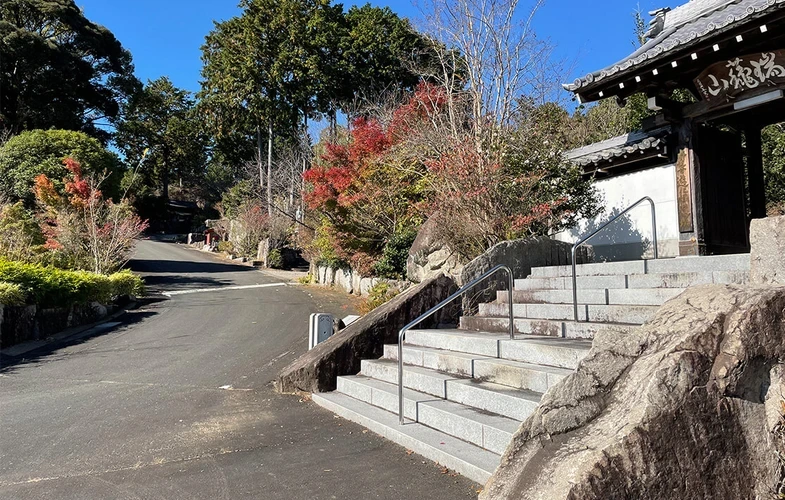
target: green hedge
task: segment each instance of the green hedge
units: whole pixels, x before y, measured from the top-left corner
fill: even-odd
[[[43,307],[66,307],[76,304],[95,302],[107,303],[120,295],[144,295],[144,286],[142,280],[128,271],[123,271],[109,276],[82,271],[69,271],[38,265],[5,260],[0,260],[0,283],[15,285],[20,289],[26,303],[39,305]]]
[[[25,301],[25,294],[19,285],[5,282],[0,282],[0,305],[17,306],[24,305]]]

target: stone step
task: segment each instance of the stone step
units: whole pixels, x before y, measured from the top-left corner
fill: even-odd
[[[405,366],[403,379],[404,387],[452,401],[521,421],[534,411],[539,404],[541,393],[511,388],[497,384],[458,377],[417,366]],[[362,360],[361,365],[361,374],[382,381],[397,385],[398,362],[386,359]]]
[[[642,324],[649,320],[656,312],[659,306],[645,305],[608,305],[578,304],[578,315],[579,321],[586,321],[606,323]],[[556,320],[574,320],[573,304],[513,304],[513,313],[515,318],[543,319]],[[479,316],[502,318],[508,317],[509,311],[508,305],[496,303],[484,303],[479,305]]]
[[[471,407],[450,401],[437,399],[430,395],[408,389],[404,389],[404,414],[407,418],[501,455],[505,450],[520,425],[519,421],[475,409]],[[397,385],[359,375],[337,378],[337,391],[396,414],[399,410]]]
[[[743,285],[748,283],[749,279],[749,271],[715,271],[711,272],[680,272],[666,273],[636,274],[628,276],[628,288],[686,288],[691,286],[707,284],[734,284]]]
[[[636,288],[685,288],[692,286],[706,284],[736,284],[743,285],[749,282],[749,271],[704,271],[700,272],[682,272],[595,276],[577,276],[578,289],[613,289]],[[542,278],[530,277],[525,279],[517,279],[514,286],[516,290],[572,290],[572,277],[554,277]]]
[[[579,289],[577,295],[579,304],[610,305],[661,305],[682,293],[685,289],[675,288],[647,288],[625,289]],[[573,294],[571,290],[513,290],[513,303],[569,304],[573,303]],[[505,305],[508,301],[508,291],[497,291],[497,302]]]
[[[524,279],[516,279],[514,285],[516,290],[572,290],[572,282],[571,277],[531,277]],[[614,276],[577,276],[578,289],[597,289],[620,288],[628,288],[627,284],[626,275],[618,275]]]
[[[454,329],[424,329],[407,331],[405,340],[407,344],[479,355],[559,368],[575,369],[591,348],[591,341],[585,340],[557,338],[534,335],[518,335],[514,341],[506,335],[489,332],[472,332]]]
[[[525,389],[537,392],[544,393],[551,387],[573,372],[574,370],[508,360],[427,347],[408,345],[404,345],[404,364],[432,369],[442,372],[481,380],[518,389]],[[385,345],[384,358],[397,361],[398,357],[398,345]]]
[[[748,271],[750,263],[749,253],[732,255],[685,257],[599,263],[583,264],[576,266],[576,274],[580,276],[618,275],[666,273],[693,272],[736,271]],[[531,276],[536,278],[559,277],[572,277],[572,266],[532,267]]]
[[[638,326],[609,323],[580,322],[557,320],[529,319],[516,318],[514,322],[515,332],[521,334],[578,339],[593,339],[595,335],[601,332],[609,332],[620,335],[628,333]],[[481,331],[499,333],[508,333],[509,322],[508,318],[499,318],[475,316],[465,316],[460,318],[460,329],[471,331]]]
[[[315,403],[340,416],[363,426],[381,436],[461,474],[466,477],[481,484],[488,480],[500,462],[500,455],[413,421],[400,426],[398,415],[338,392],[312,394],[312,399]]]

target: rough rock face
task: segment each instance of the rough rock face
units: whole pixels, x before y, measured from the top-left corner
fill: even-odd
[[[463,266],[463,262],[459,256],[449,248],[449,246],[438,238],[437,223],[436,218],[432,217],[421,227],[409,253],[407,261],[407,278],[411,281],[418,283],[442,273],[453,278],[460,276]]]
[[[764,284],[785,285],[785,216],[751,220],[750,230],[751,256],[750,283],[755,284]]]
[[[576,372],[545,394],[541,406],[522,425],[480,498],[557,499],[769,499],[782,483],[783,468],[776,453],[785,451],[782,425],[785,396],[785,371],[781,362],[785,354],[785,288],[760,288],[707,285],[693,288],[663,306],[654,320],[624,337],[597,336],[592,350]]]

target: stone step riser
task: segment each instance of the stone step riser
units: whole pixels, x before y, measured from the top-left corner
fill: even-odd
[[[578,304],[607,305],[661,305],[682,293],[684,289],[672,288],[640,288],[638,289],[606,289],[602,290],[578,289]],[[531,290],[529,291],[513,291],[513,303],[567,304],[571,304],[573,300],[572,290]],[[497,303],[508,304],[508,293],[504,291],[497,291]]]
[[[437,349],[442,349],[490,357],[496,357],[512,361],[569,369],[576,369],[580,360],[588,353],[588,349],[537,342],[526,339],[520,339],[512,340],[500,338],[477,336],[467,337],[459,334],[453,335],[430,333],[426,330],[415,330],[407,333],[406,342],[412,345]]]
[[[610,332],[614,334],[623,335],[637,327],[633,325],[614,325],[598,323],[547,320],[514,319],[515,333],[521,334],[578,339],[593,339],[599,332]],[[493,332],[503,334],[508,333],[509,321],[505,318],[498,318],[474,316],[465,316],[460,318],[460,329],[470,331]]]
[[[585,264],[576,266],[576,275],[581,276],[618,275],[668,273],[730,271],[748,271],[750,263],[748,254],[735,255],[673,258],[669,259],[646,260]],[[572,266],[553,266],[551,267],[538,267],[532,269],[531,276],[536,278],[563,277],[572,276]]]
[[[466,384],[461,380],[451,379],[447,380],[404,369],[404,387],[410,389],[469,406],[521,421],[528,417],[538,406],[537,402],[508,395],[503,393],[492,391],[480,386],[476,386],[472,383]],[[397,385],[397,365],[384,363],[376,363],[371,360],[362,360],[361,374],[378,380]]]
[[[707,284],[731,284],[746,285],[749,280],[749,271],[713,271],[711,272],[685,272],[596,276],[578,276],[577,281],[579,290],[600,289],[673,288],[686,288],[692,286]],[[529,278],[515,280],[515,289],[523,291],[540,290],[572,290],[572,277],[563,277],[541,278],[531,277]]]
[[[483,423],[480,419],[493,419],[500,420],[503,418],[477,414],[468,408],[457,411],[450,407],[452,403],[445,401],[436,401],[419,398],[419,401],[410,391],[406,391],[404,397],[404,414],[407,418],[495,453],[502,454],[511,440],[517,421],[510,420],[505,429]],[[361,379],[354,377],[339,377],[337,391],[396,414],[399,410],[397,394],[393,385],[389,391],[370,386]]]
[[[571,278],[562,277],[544,278],[532,278],[516,279],[514,285],[516,290],[572,290],[572,282]],[[627,288],[626,274],[618,276],[596,276],[584,277],[582,276],[577,278],[578,289],[597,289],[620,288]]]
[[[412,423],[402,426],[398,424],[397,416],[382,409],[354,399],[344,394],[335,393],[313,394],[313,401],[327,410],[367,428],[379,435],[461,474],[483,485],[488,480],[500,461],[499,455],[477,447],[469,443],[421,425]]]
[[[578,311],[579,321],[585,321],[609,323],[642,324],[649,320],[656,312],[658,306],[605,305],[579,304]],[[513,313],[515,318],[543,319],[554,320],[574,320],[573,306],[569,304],[513,304]],[[485,303],[479,305],[479,316],[502,318],[506,318],[510,312],[507,304]]]
[[[629,288],[686,288],[692,286],[710,284],[715,284],[726,285],[731,284],[744,285],[749,282],[749,271],[714,271],[710,273],[685,272],[630,275],[628,279]]]
[[[569,373],[556,373],[552,370],[540,369],[534,366],[517,366],[503,361],[480,357],[472,359],[465,356],[457,356],[450,351],[440,352],[424,351],[404,345],[404,364],[418,366],[456,375],[490,382],[513,388],[530,390],[536,392],[544,393],[552,386],[561,381]],[[398,350],[397,345],[385,345],[384,359],[398,361]]]

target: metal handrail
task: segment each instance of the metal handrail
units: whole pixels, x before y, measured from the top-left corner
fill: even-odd
[[[410,323],[405,326],[399,331],[398,348],[398,387],[399,409],[399,420],[401,425],[405,423],[404,412],[403,381],[403,342],[407,331],[420,323],[442,309],[454,300],[467,292],[486,279],[503,269],[507,274],[509,279],[508,293],[509,309],[509,328],[510,338],[514,340],[514,321],[513,298],[514,279],[512,271],[508,266],[502,265],[497,265],[479,277],[475,279]]]
[[[655,203],[649,196],[645,196],[620,213],[615,216],[589,235],[585,236],[574,244],[572,248],[572,274],[573,296],[574,316],[575,322],[579,322],[577,292],[577,280],[576,253],[577,249],[617,220],[645,201],[649,202],[651,206],[652,230],[653,238],[654,258],[658,259],[658,248]]]

